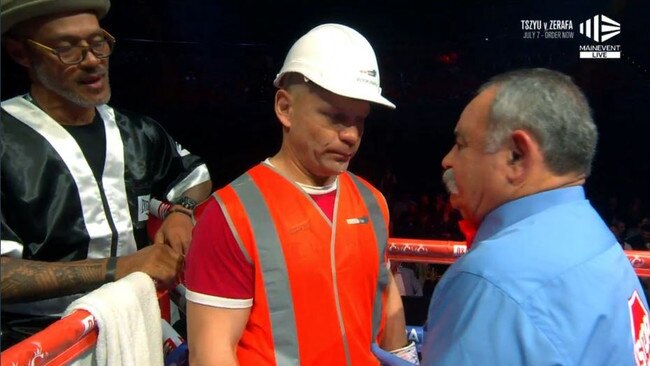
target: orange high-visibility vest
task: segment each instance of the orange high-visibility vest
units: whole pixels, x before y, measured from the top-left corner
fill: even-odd
[[[237,355],[241,365],[379,365],[379,361],[370,352],[371,343],[377,341],[383,328],[385,293],[388,277],[384,253],[387,240],[388,210],[383,196],[367,182],[349,173],[339,175],[333,222],[328,219],[313,200],[300,188],[267,165],[258,165],[213,195],[219,203],[244,254],[254,267],[254,298],[249,319],[238,345]]]

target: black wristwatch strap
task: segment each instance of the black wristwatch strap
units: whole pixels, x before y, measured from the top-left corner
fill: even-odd
[[[182,196],[171,201],[175,205],[179,205],[189,210],[194,211],[194,210],[198,204],[198,202],[193,199],[186,196]]]

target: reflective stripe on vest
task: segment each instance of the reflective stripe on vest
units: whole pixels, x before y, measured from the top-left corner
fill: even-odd
[[[253,240],[256,244],[268,306],[276,363],[278,365],[290,365],[299,364],[300,360],[297,332],[293,301],[289,281],[288,270],[286,266],[281,243],[272,217],[267,204],[259,188],[247,172],[230,184],[241,202],[251,227]],[[348,173],[361,196],[368,211],[376,241],[379,258],[379,272],[375,297],[373,301],[371,339],[376,339],[381,325],[383,289],[381,284],[387,283],[388,272],[384,262],[384,252],[387,241],[386,222],[376,198],[368,187],[363,184],[356,176]]]
[[[242,202],[253,231],[253,237],[257,245],[263,276],[265,289],[268,301],[276,361],[277,365],[290,365],[299,363],[299,351],[293,302],[288,279],[288,273],[282,253],[282,247],[271,216],[263,196],[247,172],[235,180],[231,185]]]
[[[383,257],[385,248],[387,244],[387,233],[386,229],[387,226],[376,199],[372,192],[352,173],[348,173],[358,189],[369,212],[371,221],[377,242],[379,257],[379,275],[373,309],[372,319],[373,319],[372,339],[376,339],[380,328],[382,315],[382,296],[383,292],[381,287],[381,283],[387,283],[388,270],[383,263]]]

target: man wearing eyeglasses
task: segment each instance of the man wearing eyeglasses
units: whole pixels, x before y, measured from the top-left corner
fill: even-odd
[[[29,93],[3,101],[0,127],[1,201],[1,247],[2,349],[39,330],[56,319],[74,299],[93,289],[137,271],[148,273],[161,288],[173,286],[181,269],[193,226],[193,209],[197,202],[206,198],[211,190],[210,174],[200,158],[191,154],[174,141],[159,124],[147,117],[119,112],[107,105],[111,95],[108,70],[109,58],[115,46],[115,38],[99,26],[99,19],[109,11],[109,0],[1,0],[1,21],[3,41],[11,58],[27,70],[31,83]],[[155,245],[149,245],[146,228],[148,205],[150,198],[171,201],[174,205],[155,237]]]

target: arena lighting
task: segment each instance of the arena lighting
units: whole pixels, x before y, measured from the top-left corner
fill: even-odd
[[[448,52],[438,56],[437,59],[440,62],[446,65],[451,65],[456,64],[459,58],[459,54],[455,51],[451,51],[449,52]]]

